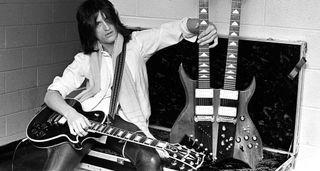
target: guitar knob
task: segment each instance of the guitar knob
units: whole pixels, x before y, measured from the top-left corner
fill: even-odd
[[[257,141],[257,137],[255,136],[253,136],[252,139],[253,141]]]
[[[243,117],[242,115],[240,118],[241,121],[244,121],[245,119],[244,115]]]
[[[226,128],[224,124],[222,127],[222,131],[226,131]]]
[[[249,149],[250,149],[254,146],[250,143],[247,145]]]
[[[221,134],[221,137],[224,138],[225,138],[225,134]]]
[[[244,140],[248,141],[249,140],[249,136],[247,134],[245,137],[244,135]]]
[[[221,141],[221,146],[224,146],[225,144],[225,142],[223,141]]]
[[[236,142],[239,143],[241,142],[241,138],[239,137],[237,137]]]

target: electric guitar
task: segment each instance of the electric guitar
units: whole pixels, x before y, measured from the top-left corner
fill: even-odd
[[[46,148],[59,145],[60,144],[70,142],[75,149],[78,150],[82,149],[82,145],[85,140],[98,138],[104,135],[116,138],[122,140],[166,151],[170,159],[174,160],[172,163],[176,168],[178,165],[181,170],[188,169],[198,169],[202,165],[205,156],[203,152],[198,152],[194,149],[190,149],[177,143],[173,144],[144,136],[140,134],[131,132],[126,130],[115,127],[109,124],[104,124],[107,116],[101,111],[97,111],[87,112],[83,111],[79,101],[72,99],[66,99],[67,103],[89,119],[92,125],[88,130],[89,134],[85,137],[75,136],[70,133],[67,121],[62,115],[54,111],[45,105],[44,105],[40,111],[30,122],[27,128],[26,134],[31,143],[37,147],[42,148]]]
[[[257,130],[248,113],[247,108],[248,103],[254,92],[256,84],[254,79],[249,87],[243,91],[236,90],[236,80],[238,49],[240,22],[241,0],[232,0],[231,15],[226,63],[223,89],[213,89],[210,85],[210,74],[209,49],[208,45],[203,46],[199,46],[199,59],[198,80],[191,80],[180,65],[180,75],[186,92],[187,104],[175,122],[171,130],[170,137],[170,142],[180,142],[184,135],[193,136],[195,140],[201,142],[204,147],[211,156],[212,162],[219,162],[228,159],[236,159],[244,162],[254,169],[258,162],[262,159],[263,155],[262,140]],[[208,22],[208,0],[200,0],[199,7],[200,32],[206,29]]]

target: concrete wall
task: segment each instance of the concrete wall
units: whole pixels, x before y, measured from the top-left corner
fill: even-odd
[[[75,20],[75,16],[76,8],[79,4],[79,0],[0,0],[0,146],[25,137],[25,129],[27,124],[31,118],[36,112],[37,108],[43,103],[43,99],[46,88],[56,74],[60,74],[64,67],[68,64],[80,47]]]

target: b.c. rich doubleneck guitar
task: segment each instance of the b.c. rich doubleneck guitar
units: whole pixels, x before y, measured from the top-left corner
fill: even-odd
[[[166,151],[172,161],[172,164],[178,166],[182,170],[186,170],[191,169],[196,170],[202,165],[205,157],[205,154],[194,149],[190,149],[177,143],[173,144],[148,137],[122,129],[113,126],[105,123],[107,116],[101,111],[95,111],[87,112],[83,111],[80,102],[74,99],[66,99],[66,102],[80,113],[89,119],[92,125],[88,130],[89,134],[85,137],[75,136],[70,133],[67,121],[62,115],[54,111],[44,104],[39,113],[32,119],[27,127],[26,133],[29,140],[37,147],[46,148],[58,145],[64,143],[70,142],[75,149],[78,150],[82,149],[82,145],[85,140],[98,138],[104,135],[120,139],[126,141]]]
[[[199,46],[199,59],[198,80],[193,80],[188,77],[182,67],[180,67],[180,75],[186,92],[187,104],[172,127],[170,137],[170,142],[180,142],[184,135],[192,136],[210,153],[212,162],[218,162],[227,159],[236,159],[244,162],[254,169],[258,162],[262,159],[263,155],[262,141],[260,136],[248,113],[247,108],[249,101],[253,94],[256,85],[254,78],[249,88],[243,91],[236,90],[236,80],[238,49],[240,22],[241,0],[232,0],[232,3],[229,34],[223,89],[213,89],[210,85],[210,78],[209,45]],[[200,32],[206,30],[208,23],[208,0],[200,0],[199,5]]]

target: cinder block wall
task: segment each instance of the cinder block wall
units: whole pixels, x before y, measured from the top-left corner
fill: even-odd
[[[68,64],[80,47],[75,19],[75,13],[80,0],[0,0],[0,146],[25,137],[25,132],[26,126],[29,121],[36,112],[39,106],[43,103],[43,99],[46,88],[56,74],[61,74],[63,68]]]

